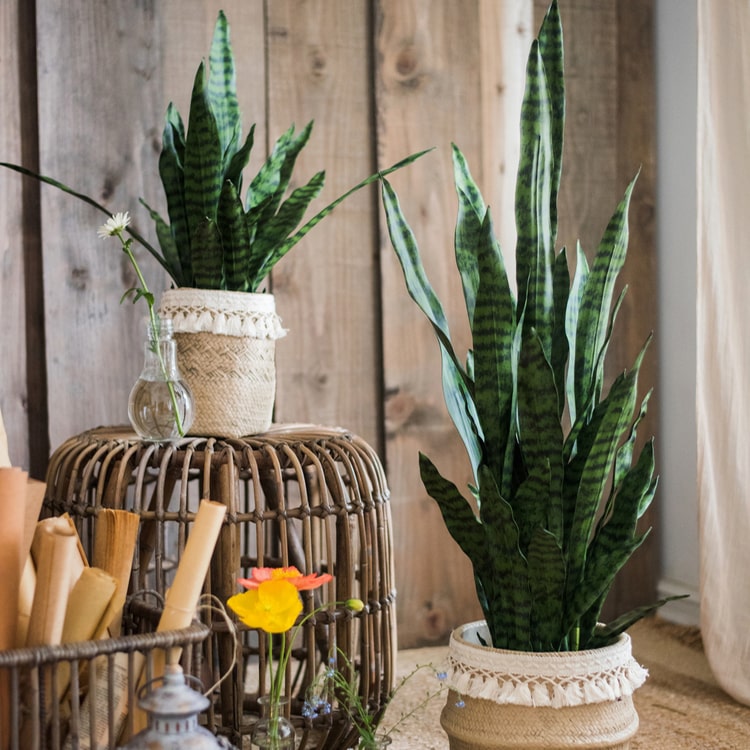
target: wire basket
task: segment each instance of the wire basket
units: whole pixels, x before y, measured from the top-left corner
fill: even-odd
[[[311,426],[289,426],[241,439],[189,438],[169,444],[142,442],[127,428],[99,428],[69,439],[54,452],[49,464],[43,514],[71,514],[86,550],[93,547],[97,516],[103,508],[121,508],[137,513],[141,519],[129,591],[153,589],[163,594],[169,586],[201,498],[224,503],[228,509],[203,590],[223,601],[240,590],[236,579],[249,576],[252,567],[296,566],[303,574],[329,572],[334,580],[313,592],[302,592],[306,613],[323,605],[327,608],[303,625],[284,681],[293,720],[301,740],[299,748],[337,749],[356,745],[356,735],[345,705],[340,705],[313,727],[302,718],[306,691],[331,658],[343,653],[344,663],[353,665],[359,700],[376,716],[382,711],[394,686],[396,650],[396,621],[390,502],[383,469],[373,450],[359,438],[343,430]],[[216,616],[211,624],[213,635],[206,645],[205,665],[210,665],[212,682],[230,672],[215,696],[209,729],[242,747],[260,713],[258,698],[269,691],[266,634],[240,628],[238,640],[224,620]],[[365,603],[364,611],[354,614],[341,604],[354,597]]]
[[[211,628],[197,622],[186,629],[153,633],[135,633],[119,637],[67,644],[0,651],[0,680],[8,700],[7,724],[0,732],[8,750],[101,750],[114,747],[134,733],[134,710],[138,686],[152,680],[156,652],[181,650],[180,662],[184,672],[198,678],[202,671],[202,645],[210,635]]]

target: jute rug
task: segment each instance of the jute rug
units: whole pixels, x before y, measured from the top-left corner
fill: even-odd
[[[631,745],[632,750],[750,750],[750,707],[738,704],[719,688],[710,670],[703,651],[698,629],[678,626],[656,619],[637,623],[629,632],[632,638],[634,655],[649,671],[649,680],[636,694],[635,702],[640,718],[640,729]],[[448,740],[439,723],[439,714],[445,699],[442,695],[429,701],[403,720],[394,734],[390,750],[448,750]],[[439,685],[431,669],[421,669],[405,683],[389,708],[383,723],[383,728],[388,728],[404,714],[418,706]],[[404,677],[419,665],[441,666],[446,654],[445,647],[399,651],[398,674]]]

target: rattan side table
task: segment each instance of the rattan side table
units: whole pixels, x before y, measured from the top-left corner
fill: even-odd
[[[139,541],[134,555],[130,594],[151,590],[163,595],[169,585],[201,498],[225,503],[227,513],[204,589],[222,601],[240,589],[236,578],[247,576],[252,566],[295,566],[304,573],[329,572],[335,576],[331,583],[306,595],[305,610],[331,602],[330,609],[306,623],[285,680],[302,749],[348,747],[353,730],[344,708],[338,707],[321,725],[305,726],[301,711],[306,688],[337,648],[358,668],[359,696],[377,712],[394,686],[396,647],[396,614],[389,493],[382,465],[372,448],[362,439],[344,430],[310,425],[280,425],[263,434],[240,439],[193,437],[165,444],[143,442],[127,427],[101,427],[66,440],[49,459],[44,515],[71,514],[87,552],[93,549],[97,514],[104,508],[122,508],[140,515]],[[265,633],[242,630],[238,644],[220,618],[213,617],[206,664],[213,665],[212,681],[229,670],[236,655],[237,663],[216,693],[207,720],[209,728],[241,747],[258,715],[257,698],[268,689]],[[366,609],[356,615],[332,604],[355,597],[363,600]]]

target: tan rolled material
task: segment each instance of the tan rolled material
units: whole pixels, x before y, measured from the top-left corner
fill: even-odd
[[[102,637],[107,631],[111,637],[116,637],[120,634],[122,613],[127,594],[137,539],[140,517],[136,514],[128,511],[105,508],[101,510],[97,520],[96,532],[92,562],[93,566],[106,572],[115,579],[117,585],[107,610],[102,618],[100,630],[93,637]]]
[[[72,589],[71,581],[72,571],[81,563],[77,553],[78,537],[66,522],[65,524],[40,526],[34,539],[37,582],[27,637],[26,646],[53,645],[61,642],[68,597]]]
[[[19,592],[22,569],[22,545],[27,477],[27,473],[18,468],[2,467],[0,473],[0,543],[0,601],[4,603],[0,610],[0,650],[12,649],[16,644]],[[0,748],[7,748],[8,738],[2,727],[7,727],[9,722],[10,698],[6,674],[0,674]]]
[[[226,506],[221,503],[202,499],[175,575],[174,581],[166,596],[165,606],[157,628],[157,632],[181,629],[189,627],[193,621],[205,579],[208,572],[212,556],[226,512]],[[157,679],[163,676],[166,662],[165,652],[157,649],[153,653],[152,679]],[[133,706],[135,733],[146,727],[146,715],[139,709]],[[169,653],[173,662],[179,659],[179,650],[174,649]]]

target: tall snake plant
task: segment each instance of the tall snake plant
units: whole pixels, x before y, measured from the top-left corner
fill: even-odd
[[[317,172],[307,183],[287,193],[296,159],[310,137],[314,123],[310,122],[297,134],[293,125],[276,141],[271,153],[249,185],[243,201],[243,173],[249,161],[254,142],[254,124],[242,141],[241,117],[236,90],[236,77],[229,25],[224,12],[220,11],[215,25],[207,72],[205,62],[201,62],[194,78],[187,129],[176,107],[171,102],[167,109],[158,168],[165,195],[169,222],[141,198],[155,224],[160,251],[130,226],[127,231],[164,267],[176,286],[256,292],[275,264],[299,241],[349,195],[415,160],[425,152],[416,153],[358,183],[299,227],[306,210],[324,187],[325,172]],[[108,207],[54,179],[10,163],[0,162],[3,166],[52,185],[84,201],[111,217]]]
[[[472,562],[478,596],[495,647],[527,651],[576,650],[604,645],[662,602],[635,610],[604,626],[599,623],[602,606],[617,572],[648,535],[636,526],[655,494],[653,439],[634,457],[637,427],[646,413],[649,394],[637,403],[638,374],[648,340],[630,370],[618,375],[604,396],[604,359],[624,290],[613,303],[616,279],[625,259],[628,240],[627,212],[635,180],[628,186],[607,227],[591,267],[578,243],[572,280],[567,250],[555,251],[565,107],[562,26],[556,0],[549,9],[528,57],[521,121],[521,153],[515,194],[517,235],[517,297],[511,289],[489,211],[459,149],[453,144],[454,181],[459,203],[454,245],[472,336],[472,347],[464,364],[454,349],[443,308],[424,272],[417,245],[392,186],[384,179],[382,189],[388,230],[411,296],[430,321],[440,345],[445,403],[471,460],[474,481],[469,502],[423,453],[419,458],[421,477],[428,494],[437,502],[449,532]]]

